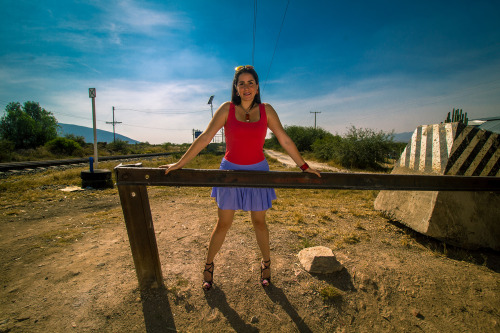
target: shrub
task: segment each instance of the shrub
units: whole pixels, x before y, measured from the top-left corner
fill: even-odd
[[[312,146],[312,150],[315,157],[321,160],[327,161],[328,160],[339,160],[339,148],[342,143],[342,138],[337,135],[331,135],[315,141]]]
[[[46,146],[51,153],[58,155],[65,155],[69,156],[78,155],[82,155],[83,152],[81,146],[76,142],[70,139],[60,137],[52,140],[47,143]]]
[[[165,151],[169,151],[172,147],[173,146],[172,143],[168,142],[166,142],[161,145],[162,147]]]
[[[225,149],[225,144],[221,143],[210,143],[204,150],[204,152],[214,154],[220,153],[224,151]]]
[[[114,152],[118,153],[122,155],[126,155],[130,153],[130,150],[128,142],[124,141],[118,139],[118,140],[115,141],[108,144],[107,145],[107,149],[113,152]]]
[[[8,140],[0,140],[0,162],[10,162],[12,159],[12,154],[14,150],[15,146],[16,145],[12,142]]]
[[[376,132],[370,129],[359,129],[353,126],[348,131],[344,137],[334,136],[327,136],[322,139],[316,141],[313,145],[313,152],[316,157],[323,160],[332,160],[341,165],[348,168],[371,169],[380,169],[380,163],[385,161],[386,158],[396,155],[395,151],[399,149],[396,143],[393,142],[393,137],[392,133],[385,133],[382,131]]]
[[[295,144],[298,150],[302,152],[308,151],[312,151],[312,146],[315,141],[329,136],[333,136],[332,134],[320,128],[309,127],[295,126],[285,126],[285,131]],[[271,132],[271,138],[266,141],[266,148],[274,148],[281,147],[276,137]]]
[[[364,169],[368,168],[372,168],[376,169],[380,168],[379,163],[383,162],[392,150],[393,144],[393,134],[384,133],[383,131],[376,132],[370,129],[358,129],[354,126],[349,129],[340,146],[339,162],[344,166]]]
[[[83,136],[79,136],[72,134],[66,134],[65,137],[66,138],[74,141],[80,145],[81,147],[85,147],[86,145],[85,137]]]

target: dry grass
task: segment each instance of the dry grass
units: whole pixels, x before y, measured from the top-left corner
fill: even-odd
[[[288,230],[298,237],[297,249],[321,244],[328,244],[333,248],[342,248],[347,245],[354,245],[366,241],[370,241],[369,237],[365,235],[368,227],[364,224],[370,225],[371,218],[378,217],[378,213],[373,208],[373,202],[378,192],[376,191],[320,190],[276,189],[278,199],[268,214],[269,223],[277,223],[284,224]],[[351,225],[345,226],[345,221],[352,221]]]
[[[330,242],[332,247],[342,247],[346,245],[353,245],[368,240],[361,235],[366,228],[363,221],[369,223],[370,218],[377,215],[373,208],[373,203],[378,191],[332,190],[275,189],[279,198],[273,203],[273,207],[268,213],[269,224],[276,223],[284,224],[288,230],[297,236],[297,248],[303,248]],[[117,195],[116,187],[112,189],[71,193],[59,191],[62,187],[71,186],[81,186],[80,174],[86,167],[79,167],[63,170],[51,169],[28,176],[12,176],[4,180],[0,185],[4,215],[15,216],[22,213],[17,206],[30,202],[60,200],[83,195],[96,197]],[[185,197],[196,198],[206,197],[208,188],[195,188],[187,187],[182,189],[171,187],[155,187],[155,191],[148,191],[152,197],[176,198]],[[218,169],[222,155],[207,155],[198,155],[185,168],[202,169]],[[60,243],[80,237],[78,233],[68,232],[58,234],[42,236],[49,243]],[[106,222],[116,218],[120,215],[120,211],[102,211],[88,216],[89,220]],[[163,157],[142,162],[144,167],[154,167],[175,162],[181,155]],[[290,170],[274,160],[269,160],[271,170],[277,171]],[[115,162],[101,162],[98,168],[111,170],[118,164]],[[340,221],[346,222],[350,220],[356,221],[349,227],[339,228]]]

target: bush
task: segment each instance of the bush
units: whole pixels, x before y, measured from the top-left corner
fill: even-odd
[[[0,162],[8,162],[12,161],[12,154],[14,150],[15,146],[16,145],[12,142],[8,140],[0,140]]]
[[[107,149],[113,152],[114,152],[118,153],[122,155],[126,155],[130,153],[131,150],[130,150],[128,142],[121,140],[117,140],[108,144],[107,145]]]
[[[312,150],[315,157],[319,159],[324,161],[331,160],[339,160],[339,147],[342,143],[342,138],[338,135],[331,135],[315,141],[312,146]]]
[[[358,129],[354,126],[349,129],[347,133],[343,138],[337,150],[334,154],[334,159],[344,167],[365,169],[369,168],[376,169],[380,169],[380,163],[385,161],[389,153],[393,151],[393,133],[385,133],[382,131],[376,132],[370,129]]]
[[[78,155],[82,155],[83,151],[80,145],[76,142],[70,139],[59,137],[50,141],[46,145],[49,151],[56,155],[64,155],[69,156]]]
[[[295,126],[285,126],[285,131],[295,144],[298,150],[302,152],[308,151],[312,151],[312,146],[315,141],[329,136],[333,136],[332,134],[320,128],[309,127]],[[271,139],[266,140],[266,148],[276,148],[281,147],[276,137],[271,132]]]
[[[213,143],[213,142],[209,144],[208,145],[203,151],[207,153],[215,154],[220,153],[225,151],[225,144],[221,143]]]
[[[77,143],[82,147],[85,147],[86,145],[85,137],[83,136],[77,136],[73,134],[67,134],[66,133],[65,138],[72,140]]]

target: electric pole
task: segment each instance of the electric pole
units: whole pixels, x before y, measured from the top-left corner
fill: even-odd
[[[115,115],[114,117],[115,112],[113,111],[115,111],[115,107],[114,106],[112,107],[113,113],[113,121],[111,122],[105,122],[108,124],[112,124],[113,126],[113,139],[114,137],[113,141],[115,144],[115,124],[123,123],[121,122],[115,121]]]
[[[316,116],[318,113],[322,113],[320,112],[319,112],[315,111],[317,112],[312,111],[309,113],[314,113],[315,120],[314,121],[314,129],[316,129]]]

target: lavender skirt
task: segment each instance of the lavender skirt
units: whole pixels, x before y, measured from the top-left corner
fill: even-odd
[[[272,207],[272,200],[277,199],[274,188],[260,188],[226,187],[213,187],[211,196],[215,198],[219,208],[225,210],[261,211],[267,210]],[[269,171],[269,166],[266,159],[256,164],[248,165],[240,165],[232,163],[223,158],[220,167],[221,170],[239,170],[262,171]]]

